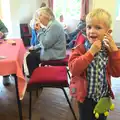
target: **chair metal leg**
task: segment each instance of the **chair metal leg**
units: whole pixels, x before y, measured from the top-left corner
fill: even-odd
[[[21,102],[19,96],[18,86],[17,77],[18,76],[14,75],[15,83],[16,92],[17,100],[18,108],[19,116],[19,120],[23,120],[22,113],[22,107]]]
[[[32,116],[31,107],[32,109],[32,92],[29,92],[29,120],[31,120]]]
[[[63,90],[65,96],[70,108],[75,120],[77,120],[77,118],[71,104],[68,97],[66,92],[64,88],[60,88]]]
[[[70,80],[71,77],[69,71],[67,71],[67,73],[69,77]]]
[[[42,86],[40,89],[39,87],[36,91],[36,96],[38,99],[39,95],[40,94],[41,94],[43,90]]]
[[[36,96],[38,99],[39,95],[39,90],[37,88],[36,92]]]
[[[69,70],[66,66],[68,77],[69,75],[69,80],[71,77],[69,71]]]

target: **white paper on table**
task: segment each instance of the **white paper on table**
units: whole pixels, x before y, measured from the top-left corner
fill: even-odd
[[[0,59],[4,59],[8,57],[6,56],[0,56]]]

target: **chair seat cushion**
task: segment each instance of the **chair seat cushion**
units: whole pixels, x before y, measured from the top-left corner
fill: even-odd
[[[56,66],[67,66],[68,64],[69,55],[67,55],[66,58],[59,60],[53,60],[43,61],[41,62],[41,66],[49,65]]]
[[[30,85],[37,84],[37,85],[39,84],[44,86],[45,85],[61,85],[68,86],[67,73],[66,67],[64,66],[53,66],[49,67],[39,67],[35,69],[29,81],[28,86]]]
[[[26,34],[22,37],[29,37],[30,39],[31,35],[32,34]]]

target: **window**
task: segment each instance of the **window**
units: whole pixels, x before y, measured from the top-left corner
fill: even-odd
[[[81,0],[54,0],[53,10],[55,15],[58,20],[61,14],[62,15],[65,17],[71,17],[78,20],[80,19],[80,6],[81,2],[80,4]]]
[[[117,0],[117,16],[116,20],[120,20],[120,0]]]

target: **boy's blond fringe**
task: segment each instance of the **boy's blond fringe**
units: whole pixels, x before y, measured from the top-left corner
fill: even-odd
[[[112,21],[111,15],[105,10],[100,8],[96,8],[98,9],[95,9],[88,13],[88,15],[86,17],[86,22],[94,18],[95,18],[100,21],[105,23],[105,24],[109,29],[111,27]]]

